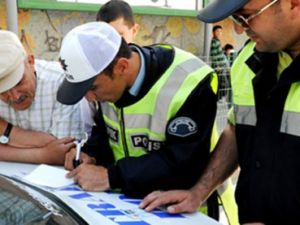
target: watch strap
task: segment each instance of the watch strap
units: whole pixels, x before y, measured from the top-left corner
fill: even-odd
[[[14,126],[10,123],[8,123],[6,128],[3,134],[4,136],[9,137],[11,131],[13,127]]]

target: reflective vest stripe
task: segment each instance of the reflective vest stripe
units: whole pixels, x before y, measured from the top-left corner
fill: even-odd
[[[248,58],[253,54],[253,50],[255,46],[254,43],[249,43],[244,49],[241,54],[237,59],[232,69],[232,84],[234,105],[235,123],[240,124],[254,126],[256,125],[257,119],[255,107],[254,97],[252,84],[252,80],[255,75],[247,66],[243,66]],[[300,127],[296,125],[300,123],[300,82],[296,82],[291,85],[287,98],[285,102],[284,109],[281,122],[280,132],[297,136],[300,136]],[[283,52],[278,53],[279,58],[279,62],[277,72],[279,78],[283,70],[288,67],[292,61],[291,57],[287,54]]]
[[[118,123],[119,119],[118,117],[117,110],[112,103],[110,103],[104,102],[106,103],[101,103],[102,112],[104,117],[106,118],[104,119],[112,122]],[[109,110],[109,107],[111,107],[115,109],[113,112],[113,110]]]
[[[191,58],[176,67],[172,73],[172,74],[165,83],[162,88],[163,89],[169,90],[167,94],[162,91],[158,94],[154,115],[161,115],[166,118],[157,118],[162,121],[167,121],[171,113],[169,110],[172,107],[169,107],[173,99],[177,101],[177,102],[181,102],[182,105],[184,101],[178,100],[176,94],[181,87],[187,77],[192,75],[193,72],[197,71],[197,77],[194,81],[198,84],[199,80],[201,80],[208,74],[198,69],[202,68],[207,66],[203,62],[195,58]],[[178,104],[175,110],[177,111],[181,105],[179,107]],[[199,73],[202,76],[198,76]],[[185,93],[189,95],[191,93]],[[184,96],[185,100],[187,96]]]
[[[236,123],[241,124],[253,126],[255,126],[257,121],[256,115],[256,111],[254,106],[244,106],[234,105],[234,111],[236,118],[235,116]]]
[[[291,135],[300,136],[300,129],[299,125],[298,127],[295,125],[300,124],[300,100],[299,102],[300,96],[300,82],[296,82],[291,85],[289,93],[287,99],[285,103],[284,112],[282,118],[280,131],[284,133],[291,134]]]
[[[156,97],[151,100],[155,101],[152,112],[150,110],[147,114],[143,109],[141,113],[135,113],[136,110],[127,110],[124,115],[124,119],[126,122],[126,128],[132,129],[144,127],[145,128],[150,128],[152,132],[159,133],[164,133],[166,128],[159,123],[151,123],[154,116],[156,121],[168,121],[171,116],[181,107],[185,100],[193,89],[205,76],[214,71],[203,62],[198,59],[194,58],[190,58],[175,67],[164,83],[160,88],[161,90]],[[117,110],[111,103],[104,103],[102,108],[105,118],[118,124],[120,120],[119,121]],[[184,80],[189,80],[189,77],[191,77],[190,82],[186,84],[189,91],[183,92],[178,91],[180,90],[186,81]],[[109,107],[105,107],[105,104],[108,104],[115,109],[114,111],[109,109]],[[216,84],[216,79],[213,79],[215,86]],[[149,101],[148,104],[152,104]],[[214,86],[214,91],[216,88]]]
[[[300,136],[300,125],[299,127],[300,121],[300,112],[289,112],[285,111],[283,114],[282,118],[280,131],[283,133],[292,134],[290,135]]]

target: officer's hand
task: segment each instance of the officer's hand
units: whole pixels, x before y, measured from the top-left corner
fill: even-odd
[[[74,180],[83,190],[88,191],[105,191],[109,189],[110,188],[107,169],[101,166],[99,166],[88,164],[81,164],[73,170],[67,174],[67,177],[71,178],[75,179]]]
[[[74,168],[73,164],[73,160],[75,159],[76,152],[76,148],[72,148],[69,152],[66,153],[65,159],[64,166],[66,170],[73,170]],[[95,158],[91,157],[85,153],[83,152],[81,152],[80,155],[80,163],[83,164],[95,164],[96,162]]]
[[[176,213],[195,212],[201,204],[201,201],[196,197],[194,192],[190,190],[173,190],[169,191],[164,191],[166,192],[159,191],[155,191],[146,196],[143,200],[140,205],[140,208],[142,208],[146,210],[146,211],[150,211],[156,208],[163,206],[167,206],[166,208],[167,212],[172,213]]]

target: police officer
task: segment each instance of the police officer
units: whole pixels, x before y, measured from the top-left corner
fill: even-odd
[[[175,188],[187,188],[192,186],[203,171],[208,161],[212,144],[212,133],[216,111],[216,100],[217,80],[216,75],[211,68],[195,56],[182,50],[169,45],[155,45],[143,47],[132,44],[128,45],[110,25],[102,22],[94,22],[81,25],[70,31],[63,40],[60,56],[61,63],[66,72],[66,77],[58,92],[58,100],[65,104],[74,104],[85,96],[88,101],[99,101],[100,105],[97,120],[97,125],[81,156],[82,164],[74,169],[72,163],[76,151],[71,151],[66,155],[65,167],[71,171],[68,176],[73,177],[82,188],[89,191],[105,191],[111,189],[121,189],[125,194],[135,197],[142,197],[154,190],[160,189],[165,190]],[[208,202],[208,210],[211,216],[217,217],[218,211],[217,199],[215,194]],[[92,164],[96,161],[97,165]]]

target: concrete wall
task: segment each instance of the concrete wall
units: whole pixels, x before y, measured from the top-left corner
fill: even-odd
[[[63,36],[72,28],[83,23],[95,20],[96,14],[97,13],[64,11],[36,10],[19,10],[18,15],[19,33],[21,40],[26,48],[31,52],[35,54],[36,58],[41,58],[51,60],[56,60],[61,44]],[[136,44],[145,45],[156,43],[168,43],[189,51],[198,56],[202,54],[203,50],[204,28],[204,24],[195,18],[187,17],[155,16],[143,15],[136,15],[136,22],[140,24],[141,28],[136,40]],[[228,20],[224,20],[219,23],[224,27],[222,44],[231,43],[238,49],[242,46],[245,40],[245,36],[237,36],[232,28],[232,22]],[[1,14],[0,25],[0,29],[6,29],[6,15],[5,0],[0,0],[0,16]]]

